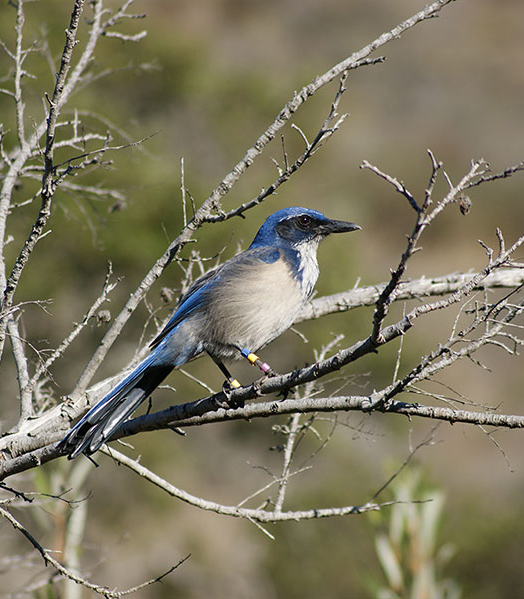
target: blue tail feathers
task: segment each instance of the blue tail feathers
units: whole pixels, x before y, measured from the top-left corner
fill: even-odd
[[[56,447],[67,454],[70,460],[83,452],[88,455],[98,450],[131,414],[153,391],[167,376],[173,370],[173,365],[158,365],[155,354],[151,354],[131,373],[94,406],[87,413],[72,429],[69,433]]]

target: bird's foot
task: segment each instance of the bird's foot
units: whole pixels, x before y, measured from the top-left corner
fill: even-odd
[[[224,381],[222,389],[222,395],[224,396],[224,400],[221,399],[220,394],[215,400],[216,404],[220,407],[226,409],[232,409],[240,407],[244,407],[244,400],[232,399],[231,394],[235,389],[239,389],[241,386],[237,379],[232,377]]]
[[[265,364],[268,368],[264,372],[264,376],[260,380],[260,384],[262,384],[268,379],[276,377],[283,376],[280,372],[273,370],[269,365]],[[295,392],[295,389],[291,387],[287,387],[279,391],[277,395],[283,399],[281,400],[287,399],[289,395],[294,396]]]
[[[264,363],[265,368],[260,370],[264,371],[264,376],[257,382],[261,385],[268,379],[276,377],[283,376],[280,372],[274,370],[266,363]],[[289,395],[294,396],[295,392],[294,388],[285,388],[280,390],[277,395],[283,399],[281,400],[287,399]],[[253,362],[252,361],[253,365],[258,365],[257,361],[260,362],[260,361],[257,357],[257,360]]]
[[[228,399],[233,391],[242,387],[242,386],[238,380],[232,377],[228,377],[224,382],[223,385],[222,390]]]

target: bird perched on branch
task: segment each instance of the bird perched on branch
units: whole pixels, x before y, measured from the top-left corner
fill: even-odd
[[[318,277],[317,249],[320,241],[330,234],[359,230],[359,226],[354,223],[330,219],[317,211],[299,207],[291,207],[277,211],[266,219],[249,248],[218,267],[206,273],[195,282],[181,299],[177,308],[164,328],[151,344],[151,353],[127,376],[85,414],[57,447],[71,459],[82,453],[89,455],[98,450],[174,368],[179,367],[205,351],[226,376],[230,388],[241,387],[224,365],[223,360],[244,358],[267,374],[271,374],[271,368],[254,353],[275,339],[290,327],[312,291]]]

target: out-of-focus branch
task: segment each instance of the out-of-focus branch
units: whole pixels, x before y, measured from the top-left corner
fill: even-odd
[[[52,98],[48,99],[50,107],[47,122],[46,144],[44,154],[44,172],[42,180],[41,205],[40,212],[7,280],[3,295],[2,309],[9,309],[12,305],[14,293],[23,270],[36,244],[41,237],[51,213],[51,204],[55,189],[55,185],[53,181],[54,171],[53,161],[55,132],[63,100],[62,98],[71,63],[71,59],[76,42],[76,37],[85,0],[75,0],[69,26],[65,33],[66,37],[66,42],[62,53],[61,64],[57,75]],[[0,356],[2,355],[5,339],[5,333],[8,321],[0,320]],[[25,141],[21,146],[22,151],[25,147]]]
[[[118,599],[123,596],[133,593],[154,583],[159,582],[184,562],[187,557],[179,562],[162,575],[126,590],[119,591],[100,585],[95,584],[89,581],[72,570],[65,567],[58,560],[53,557],[51,552],[43,547],[38,541],[20,521],[16,519],[10,511],[0,505],[0,515],[8,521],[13,527],[16,530],[22,534],[40,554],[46,566],[51,566],[56,570],[58,574],[104,597],[114,599]]]

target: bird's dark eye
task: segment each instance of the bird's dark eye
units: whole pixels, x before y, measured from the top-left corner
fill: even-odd
[[[296,223],[299,228],[304,229],[308,229],[311,225],[313,221],[313,220],[310,216],[306,215],[301,215],[296,218]]]

